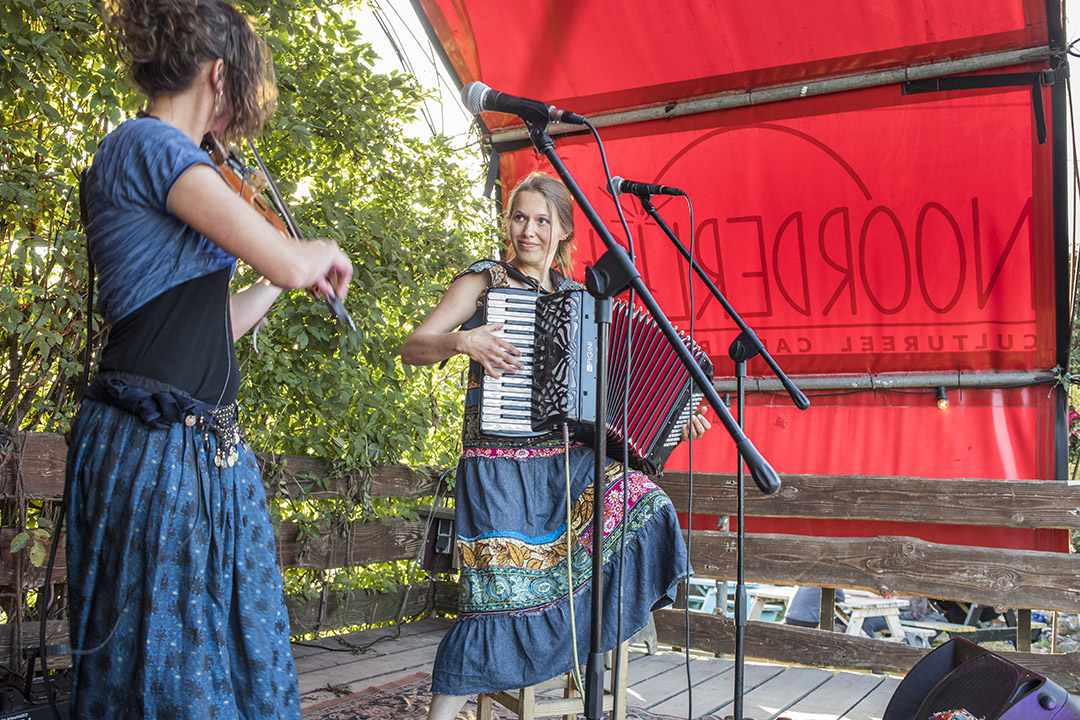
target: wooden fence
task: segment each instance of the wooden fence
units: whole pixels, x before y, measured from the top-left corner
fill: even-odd
[[[1030,610],[1080,612],[1080,555],[938,544],[908,537],[828,538],[773,534],[747,534],[743,572],[747,581],[868,590],[880,594],[915,595],[1018,610],[1018,650],[1030,650]],[[951,480],[863,476],[783,475],[780,493],[763,496],[748,478],[744,504],[750,516],[847,520],[875,520],[1029,528],[1080,529],[1080,487],[1052,481]],[[929,651],[884,640],[750,620],[743,640],[747,658],[853,669],[905,672]],[[698,576],[728,580],[735,579],[736,534],[695,530],[690,559]],[[696,473],[694,483],[694,512],[730,516],[736,512],[737,496],[735,474]],[[1073,692],[1080,692],[1080,652],[1061,654],[1018,652],[1008,658],[1046,676]],[[729,654],[734,651],[734,623],[729,617],[692,613],[691,643],[699,649]],[[662,641],[681,646],[685,641],[684,613],[666,609],[656,614],[658,635]],[[659,481],[681,512],[687,511],[689,483],[685,473],[669,472]]]
[[[1019,609],[1021,650],[1031,609],[1080,613],[1080,555],[943,545],[906,537],[824,538],[751,533],[746,542],[745,574],[748,581],[869,590],[884,594],[907,594]],[[753,516],[956,523],[1025,528],[1080,528],[1080,488],[1059,482],[959,480],[852,476],[784,475],[781,492],[764,497],[748,483],[745,509]],[[905,672],[928,651],[894,642],[752,620],[746,629],[744,649],[748,658],[852,669]],[[422,548],[425,521],[398,517],[354,523],[337,533],[299,540],[296,526],[281,526],[277,553],[282,566],[327,570],[418,557]],[[369,476],[327,477],[321,463],[306,458],[258,456],[267,476],[276,478],[267,494],[272,497],[356,495],[362,488],[370,497],[421,498],[436,493],[439,470],[392,467],[378,469]],[[453,612],[457,590],[449,583],[425,581],[384,593],[341,599],[332,593],[289,607],[293,633],[390,621],[435,609]],[[15,435],[15,449],[0,465],[0,501],[13,508],[19,502],[56,503],[62,495],[66,446],[61,436],[30,433]],[[0,514],[0,596],[29,592],[44,582],[44,569],[31,565],[27,553],[8,554],[18,513]],[[699,576],[732,581],[735,571],[735,535],[727,532],[694,531],[691,560]],[[698,473],[694,479],[694,511],[728,516],[736,511],[735,475]],[[1080,652],[1053,655],[1018,651],[1009,657],[1074,692],[1080,692]],[[692,613],[691,644],[700,649],[728,655],[734,651],[734,624],[727,616]],[[9,623],[0,626],[0,658],[17,667],[21,647],[36,646],[37,624],[24,623],[9,612]],[[655,614],[660,641],[682,646],[685,636],[684,613],[665,609]],[[687,510],[688,477],[670,471],[659,481],[681,512]],[[63,622],[50,623],[50,644],[66,642]],[[61,551],[52,582],[62,586],[66,572]]]
[[[44,503],[47,510],[61,501],[67,446],[62,436],[42,433],[17,433],[0,458],[0,604],[9,622],[0,625],[0,663],[17,669],[24,663],[21,649],[38,645],[39,622],[23,618],[23,596],[44,585],[45,567],[32,565],[28,552],[9,553],[11,542],[18,532],[19,505]],[[332,570],[382,562],[417,559],[422,549],[426,518],[389,517],[370,522],[355,522],[338,532],[300,538],[297,526],[282,522],[278,538],[278,558],[280,566]],[[364,493],[369,497],[411,499],[435,495],[440,472],[432,469],[413,469],[400,466],[379,468],[370,475],[327,477],[323,463],[306,458],[257,455],[265,476],[274,478],[267,497],[323,498]],[[384,593],[359,592],[345,599],[332,591],[306,602],[290,602],[288,607],[293,634],[382,622],[419,615],[438,607],[454,607],[456,587],[450,583],[425,580]],[[66,622],[49,621],[47,645],[67,644]],[[63,548],[59,549],[51,581],[56,590],[62,590],[67,575]]]

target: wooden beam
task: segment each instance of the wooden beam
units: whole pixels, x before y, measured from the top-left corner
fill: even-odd
[[[752,481],[747,479],[745,497],[747,514],[753,516],[858,520],[884,520],[925,523],[1027,528],[1080,528],[1080,486],[1056,481],[1019,481],[872,476],[828,476],[801,474],[783,474],[781,490],[771,497],[758,492]],[[737,497],[735,475],[724,473],[694,473],[694,513],[722,515],[735,514]],[[679,513],[688,510],[689,478],[685,472],[668,471],[656,481],[670,495]]]
[[[30,544],[23,550],[13,555],[9,551],[12,539],[17,535],[17,530],[10,528],[0,529],[0,586],[7,587],[15,587],[16,581],[17,567],[21,564],[22,572],[22,589],[26,590],[42,586],[45,580],[46,566],[34,567],[29,560],[29,552]],[[65,549],[62,544],[58,549],[53,571],[52,580],[53,584],[66,582],[66,556]],[[51,547],[46,544],[46,551]]]
[[[291,523],[282,523],[278,540],[278,562],[281,567],[299,567],[311,569],[332,569],[358,566],[371,563],[414,559],[418,556],[423,540],[424,522],[392,517],[370,522],[354,522],[344,536],[330,534],[298,540],[298,527]],[[22,564],[22,586],[24,590],[39,587],[44,583],[46,568],[30,565],[27,549],[13,556],[7,550],[17,531],[9,528],[0,530],[0,552],[4,561],[0,564],[0,586],[15,587],[17,564]],[[58,551],[52,578],[52,583],[61,583],[66,581],[66,555],[63,546]]]
[[[966,601],[1002,608],[1028,608],[1080,612],[1080,591],[1074,579],[1080,575],[1080,555],[1074,554],[943,545],[905,537],[849,538],[824,538],[770,534],[750,534],[746,536],[745,579],[773,583],[863,589],[882,594],[907,594],[933,598]],[[694,531],[691,561],[698,575],[721,579],[734,579],[736,564],[735,533]]]
[[[311,600],[300,597],[287,597],[286,602],[290,620],[290,633],[296,635],[363,625],[373,625],[395,621],[400,617],[406,620],[433,610],[434,584],[430,581],[423,581],[409,586],[399,586],[393,591],[386,593],[367,593],[357,590],[353,596],[342,596],[332,591],[328,592],[325,597]]]
[[[1018,651],[1027,652],[1031,652],[1032,620],[1032,614],[1031,609],[1025,608],[1021,608],[1016,611],[1017,620],[1015,646]]]
[[[833,667],[857,670],[873,670],[901,673],[907,672],[928,651],[899,643],[762,621],[748,621],[744,637],[744,651],[747,658],[820,667]],[[692,648],[724,655],[734,655],[734,621],[724,616],[690,612],[691,626],[690,641]],[[678,610],[661,610],[654,613],[658,639],[663,643],[678,646],[685,645],[685,614]]]
[[[836,589],[826,587],[821,589],[819,604],[819,629],[831,632],[835,629],[835,621]]]
[[[361,473],[329,474],[325,464],[316,458],[255,453],[265,481],[269,480],[268,497],[296,497],[303,494],[313,498],[327,498],[344,496],[359,497],[364,490],[371,497],[389,497],[403,499],[412,499],[430,496],[435,494],[442,469],[425,466],[414,468],[402,465],[394,465],[372,468],[368,477]],[[272,478],[280,478],[275,485]]]
[[[9,663],[18,661],[13,667],[18,667],[26,662],[22,657],[16,659],[12,656],[15,649],[15,626],[11,624],[2,624],[0,628],[0,656],[10,658]],[[48,647],[70,643],[69,628],[66,620],[47,620],[46,625],[46,643]],[[24,620],[21,635],[22,641],[21,648],[38,647],[40,627],[38,620]],[[50,668],[56,664],[65,665],[68,662],[60,662],[55,658],[60,657],[69,658],[69,656],[55,656],[49,658]]]
[[[410,499],[434,495],[442,469],[429,467],[413,468],[401,465],[373,468],[367,478],[361,472],[327,476],[326,464],[314,458],[256,453],[256,457],[264,477],[277,479],[267,490],[269,497],[296,497],[302,494],[316,498],[339,497],[343,495],[358,497],[363,490],[371,497],[387,497]],[[21,472],[26,496],[31,499],[60,500],[64,490],[67,445],[62,435],[50,433],[22,432],[15,435],[16,454],[0,467],[0,499],[15,499],[15,472]]]
[[[845,634],[767,622],[749,621],[744,636],[744,651],[747,658],[819,667],[833,667],[842,669],[906,673],[930,651],[891,641],[851,636]],[[1066,654],[1006,653],[1002,657],[1045,676],[1072,693],[1080,692],[1080,651]],[[691,643],[693,648],[723,655],[732,655],[734,651],[734,623],[729,617],[691,612]],[[679,646],[685,643],[685,617],[682,610],[661,610],[653,613],[659,640],[666,644]]]
[[[453,615],[457,615],[459,604],[459,585],[457,582],[444,580],[435,580],[435,612]]]
[[[16,474],[21,474],[24,484],[24,491],[27,498],[36,500],[45,499],[57,500],[61,498],[64,490],[67,445],[63,435],[51,433],[29,432],[14,433],[15,453],[6,463],[0,465],[0,499],[14,499]]]
[[[780,493],[769,497],[756,492],[751,483],[745,495],[748,514],[756,516],[899,521],[1030,528],[1080,528],[1080,487],[1054,481],[1016,481],[875,476],[828,476],[785,473]],[[400,465],[374,468],[366,479],[360,472],[328,476],[325,463],[314,458],[256,453],[265,478],[279,478],[267,492],[271,496],[333,497],[359,494],[369,479],[368,494],[374,497],[419,498],[435,494],[441,470],[433,467],[412,468]],[[47,433],[16,433],[16,439],[27,498],[56,500],[62,496],[67,447],[62,435]],[[728,473],[696,473],[695,480],[694,512],[713,514],[735,513],[735,475]],[[658,480],[680,511],[687,509],[689,484],[686,473],[670,471]],[[0,468],[0,498],[14,498],[14,458]]]
[[[313,569],[331,569],[352,567],[374,563],[417,558],[423,542],[424,522],[407,520],[398,516],[369,522],[356,521],[347,527],[347,531],[343,534],[327,533],[317,537],[308,536],[298,539],[298,525],[282,522],[278,539],[278,562],[283,567],[295,567]]]
[[[25,649],[39,647],[40,623],[36,620],[24,620],[21,632],[21,643],[16,642],[15,626],[11,624],[0,625],[0,662],[12,669],[24,672],[27,668],[27,661],[21,653]],[[70,644],[69,626],[66,620],[48,620],[46,624],[46,647],[52,647]],[[71,663],[71,655],[52,655],[47,658],[48,667],[52,669],[68,667]],[[41,668],[40,663],[35,663],[35,672],[40,674]]]

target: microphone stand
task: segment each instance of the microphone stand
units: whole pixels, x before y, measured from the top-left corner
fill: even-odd
[[[548,159],[608,249],[593,266],[587,269],[587,288],[595,298],[611,297],[631,286],[689,373],[695,385],[716,412],[751,471],[752,476],[763,493],[772,494],[780,489],[780,478],[738,426],[709,379],[696,362],[642,280],[624,248],[617,243],[555,151],[554,143],[546,131],[547,125],[525,120],[534,147]],[[606,443],[605,418],[598,415],[596,435],[605,444],[595,449],[592,603],[592,623],[591,644],[587,663],[585,709],[587,720],[603,720],[603,671],[602,650],[603,518],[604,468]],[[606,364],[600,363],[598,369],[598,406],[606,397]]]
[[[737,452],[736,490],[737,494],[737,534],[736,538],[737,562],[735,608],[735,663],[733,697],[734,720],[743,720],[744,682],[744,666],[745,662],[744,639],[747,623],[747,596],[744,575],[745,517],[744,510],[744,495],[745,475],[741,454]],[[729,353],[735,362],[738,406],[737,410],[739,427],[744,427],[744,382],[746,371],[746,360],[753,355],[746,356],[738,352],[740,336],[731,346]]]
[[[735,363],[736,388],[738,405],[738,426],[743,429],[745,417],[745,381],[747,361],[759,353],[781,381],[795,405],[800,409],[806,409],[809,405],[809,400],[784,373],[765,349],[758,337],[745,323],[682,243],[661,217],[649,197],[637,195],[641,205],[659,226],[741,330],[740,334],[732,343],[729,349],[729,355]],[[741,452],[737,452],[736,484],[737,506],[737,535],[736,539],[737,563],[735,605],[735,651],[733,720],[743,720],[744,670],[744,638],[747,625],[747,598],[744,574],[745,524],[744,499],[745,472]]]

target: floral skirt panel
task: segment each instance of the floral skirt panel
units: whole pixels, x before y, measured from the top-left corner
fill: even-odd
[[[85,400],[74,426],[69,449],[66,497],[68,512],[67,556],[70,590],[70,629],[74,654],[72,718],[269,720],[300,719],[299,697],[273,534],[259,472],[252,451],[241,443],[232,464],[214,462],[218,440],[182,423],[151,430],[130,413],[100,402]]]
[[[440,644],[433,671],[432,691],[456,696],[530,686],[569,670],[574,661],[571,627],[571,601],[580,663],[589,653],[593,538],[593,452],[588,447],[572,446],[568,455],[560,448],[466,448],[459,463],[456,484],[457,539],[461,570],[458,618]],[[667,496],[643,474],[633,471],[626,477],[627,511],[623,514],[623,472],[621,464],[608,463],[605,481],[603,559],[604,604],[603,651],[609,650],[645,626],[652,610],[672,603],[676,584],[686,577],[686,550],[672,504]],[[622,634],[616,638],[619,593],[620,547],[625,536],[625,560],[622,566]],[[569,468],[572,501],[568,525],[566,479]]]

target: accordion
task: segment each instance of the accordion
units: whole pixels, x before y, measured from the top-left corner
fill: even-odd
[[[484,434],[528,436],[542,434],[566,421],[574,439],[592,446],[597,420],[596,380],[598,339],[592,297],[577,289],[539,296],[533,291],[497,288],[488,292],[485,323],[504,323],[503,337],[520,348],[525,369],[496,379],[485,376],[481,383],[480,422]],[[607,417],[603,419],[607,437],[607,454],[618,459],[626,446],[631,466],[648,474],[658,474],[680,438],[680,433],[703,396],[693,388],[690,375],[650,315],[616,298],[613,309],[608,358]],[[704,351],[683,334],[682,339],[705,374],[711,376],[713,367]],[[632,340],[629,368],[626,360],[628,334]],[[627,420],[626,433],[622,423],[624,408]]]

